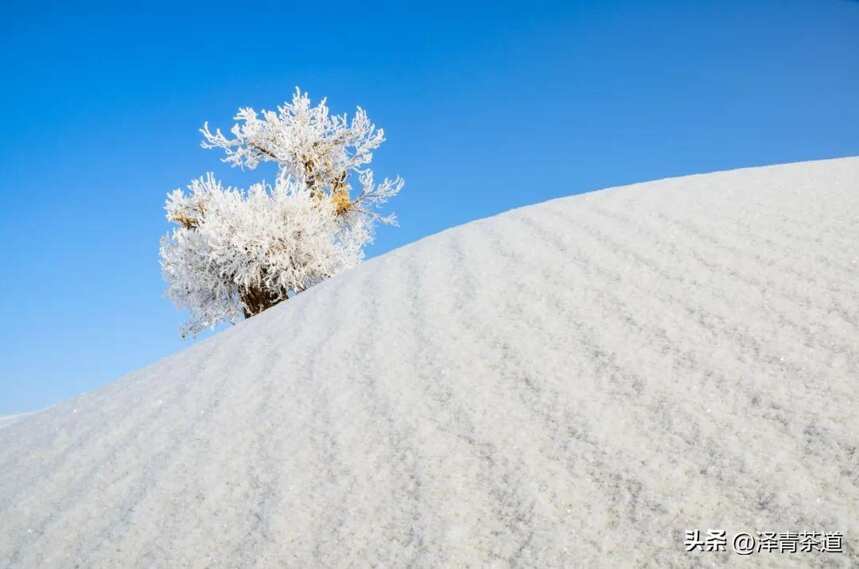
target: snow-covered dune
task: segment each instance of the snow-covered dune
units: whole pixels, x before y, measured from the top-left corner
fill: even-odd
[[[28,413],[21,414],[0,416],[0,428],[10,425],[16,421],[17,421],[30,414]]]
[[[0,429],[0,567],[18,569],[480,567],[858,567],[859,554],[859,159],[851,158],[669,179],[547,202],[455,228],[375,259],[232,329],[98,390]],[[730,538],[740,531],[842,531],[845,553],[733,553]],[[686,552],[685,531],[726,529],[727,552]]]

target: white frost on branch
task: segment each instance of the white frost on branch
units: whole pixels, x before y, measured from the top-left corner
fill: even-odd
[[[396,193],[404,186],[401,178],[385,179],[377,186],[373,184],[372,170],[363,167],[371,162],[374,150],[384,142],[384,130],[376,128],[362,108],[358,107],[350,123],[346,115],[331,115],[325,98],[316,106],[312,106],[308,95],[297,88],[291,102],[279,106],[276,112],[264,110],[258,114],[253,108],[241,108],[234,118],[238,122],[229,130],[234,138],[228,138],[217,128],[213,134],[206,122],[201,130],[204,138],[202,146],[208,149],[222,149],[226,155],[223,161],[234,166],[253,169],[263,162],[275,162],[280,171],[305,183],[312,192],[325,194],[335,199],[341,208],[360,207],[366,214]],[[361,187],[360,194],[354,198],[349,195],[351,175],[358,174]],[[383,222],[394,223],[394,217],[378,218]]]
[[[399,192],[404,182],[399,177],[376,184],[369,164],[373,152],[384,140],[384,133],[371,123],[360,107],[350,124],[346,116],[330,116],[325,100],[313,108],[307,95],[297,90],[291,102],[279,107],[277,112],[263,111],[261,120],[253,109],[240,109],[230,140],[218,129],[213,134],[205,124],[203,147],[224,149],[227,163],[253,170],[262,161],[274,161],[279,169],[274,186],[261,182],[245,190],[225,187],[211,174],[191,182],[187,193],[177,189],[168,195],[165,207],[168,219],[177,225],[162,241],[160,251],[162,270],[168,285],[167,295],[178,305],[189,309],[191,317],[182,335],[193,334],[224,321],[232,322],[255,314],[360,262],[365,247],[372,239],[374,222],[395,223],[393,215],[381,216],[373,210]],[[356,197],[350,197],[350,179],[354,173],[360,190]]]

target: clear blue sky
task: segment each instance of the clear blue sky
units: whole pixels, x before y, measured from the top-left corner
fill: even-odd
[[[216,153],[200,149],[198,129],[204,120],[226,128],[237,106],[272,107],[288,98],[296,85],[328,99],[336,113],[362,105],[389,135],[374,164],[378,176],[402,174],[408,185],[394,203],[402,228],[382,230],[368,254],[376,255],[453,225],[546,199],[643,180],[737,167],[859,154],[859,3],[845,0],[676,2],[652,1],[429,3],[407,9],[401,1],[364,9],[360,3],[271,2],[235,3],[151,3],[140,9],[68,3],[4,3],[0,9],[3,133],[0,143],[0,272],[0,414],[34,410],[95,387],[189,345],[176,332],[184,317],[164,297],[158,262],[158,239],[168,228],[162,212],[164,193],[211,169],[233,184],[247,185],[260,175],[228,169]]]

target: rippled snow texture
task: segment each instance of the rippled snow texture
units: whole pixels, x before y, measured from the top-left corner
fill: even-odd
[[[664,180],[547,202],[449,230],[378,258],[200,344],[98,390],[9,424],[0,431],[0,567],[15,569],[529,567],[538,568],[857,567],[859,557],[859,159],[849,158]],[[684,529],[844,531],[845,554],[685,553]]]

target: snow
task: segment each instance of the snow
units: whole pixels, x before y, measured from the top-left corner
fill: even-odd
[[[31,413],[21,413],[23,414],[8,415],[4,416],[0,416],[0,428],[8,426],[17,421],[30,414]]]
[[[774,567],[850,567],[859,565],[859,413],[856,378],[859,359],[859,157],[662,180],[548,202],[451,229],[363,264],[219,335],[102,388],[0,429],[0,568],[47,568],[582,567],[590,568],[735,566]],[[841,531],[845,536],[845,553],[757,553],[745,559],[730,551],[685,553],[685,529],[740,531]]]

